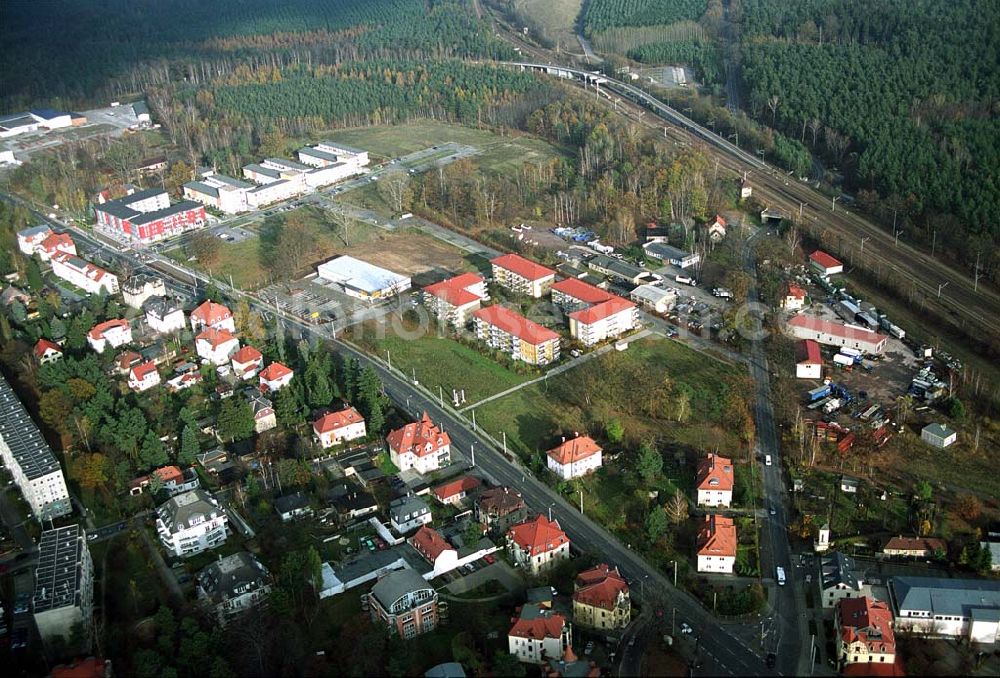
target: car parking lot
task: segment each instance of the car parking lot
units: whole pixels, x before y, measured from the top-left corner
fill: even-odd
[[[224,241],[234,243],[241,242],[256,237],[256,234],[245,227],[233,226],[223,224],[213,228],[209,231],[212,235]]]

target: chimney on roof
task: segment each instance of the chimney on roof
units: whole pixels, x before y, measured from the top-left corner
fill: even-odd
[[[564,443],[566,442],[566,440],[565,436],[562,436],[561,438],[561,442]]]

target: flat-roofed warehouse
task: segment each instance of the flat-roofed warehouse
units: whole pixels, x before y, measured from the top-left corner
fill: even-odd
[[[331,282],[340,287],[350,296],[370,301],[394,296],[409,289],[412,283],[410,278],[352,257],[344,255],[333,259],[320,265],[317,269],[318,277],[325,281]]]

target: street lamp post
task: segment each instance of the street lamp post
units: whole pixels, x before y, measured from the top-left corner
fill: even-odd
[[[943,283],[938,286],[937,297],[939,300],[941,295],[941,291],[948,285],[950,281],[948,281]]]
[[[833,196],[831,200],[831,211],[835,213],[835,207],[836,201],[841,197],[839,196]]]
[[[868,237],[863,237],[861,240],[860,255],[864,256],[863,255],[863,253],[864,245],[866,241],[871,239],[871,236],[866,236]]]
[[[899,235],[903,232],[901,228],[900,230],[894,232],[894,246],[898,246],[898,239]]]

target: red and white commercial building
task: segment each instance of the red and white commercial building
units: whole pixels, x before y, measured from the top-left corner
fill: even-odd
[[[586,308],[594,304],[598,304],[610,300],[614,295],[602,289],[576,278],[568,278],[552,284],[551,295],[553,303],[566,311],[572,311]]]
[[[118,200],[109,201],[94,206],[96,217],[96,229],[122,240],[141,243],[152,243],[202,226],[206,223],[205,206],[187,199],[171,205],[168,193],[161,189],[150,189],[134,193]]]
[[[365,421],[361,414],[353,407],[347,407],[346,409],[336,412],[327,413],[315,421],[313,425],[314,433],[322,448],[328,448],[349,441],[365,437],[367,434]]]
[[[74,255],[59,253],[51,258],[52,274],[92,294],[98,294],[103,293],[112,294],[118,291],[119,287],[118,277],[101,268]]]
[[[803,339],[796,344],[796,377],[802,379],[820,379],[822,376],[822,370],[823,366],[821,352],[819,344],[815,341],[811,339]]]
[[[239,349],[231,358],[232,365],[234,374],[239,378],[244,379],[249,379],[257,375],[263,364],[263,356],[260,351],[252,346],[247,345]]]
[[[160,375],[154,362],[148,361],[132,367],[129,371],[128,378],[128,387],[134,391],[141,392],[152,388],[161,383]]]
[[[845,324],[810,316],[797,315],[786,322],[790,334],[795,338],[814,340],[820,344],[854,348],[869,354],[879,354],[884,351],[887,340],[887,336],[859,326]]]
[[[534,365],[544,365],[558,360],[560,353],[560,336],[555,332],[542,326],[507,308],[497,304],[473,312],[477,338],[496,350],[500,351],[515,360],[519,360]]]
[[[639,315],[638,307],[633,303],[620,297],[614,296],[612,298],[588,308],[570,313],[569,318],[570,335],[588,346],[593,346],[603,341],[616,338],[634,329],[638,323]]]
[[[821,250],[815,250],[809,257],[809,262],[811,267],[818,272],[826,276],[843,273],[843,263],[827,253]]]
[[[283,364],[279,362],[273,362],[260,372],[259,377],[259,385],[262,391],[266,389],[271,392],[275,392],[288,385],[291,381],[294,375],[294,371]]]
[[[836,604],[837,642],[837,660],[841,665],[860,664],[870,666],[891,665],[895,662],[896,648],[892,612],[888,604],[868,596],[857,598],[844,598]]]
[[[589,474],[602,466],[602,449],[590,436],[578,436],[567,440],[563,439],[561,445],[547,451],[547,461],[548,469],[564,480],[568,480]]]
[[[450,463],[450,436],[434,424],[425,411],[421,420],[392,431],[386,436],[392,463],[402,471],[412,469],[422,474],[430,473],[446,466]]]
[[[192,311],[189,318],[192,332],[197,332],[202,328],[211,328],[235,332],[235,324],[232,312],[226,306],[208,300]]]
[[[481,485],[480,479],[474,476],[466,475],[433,488],[432,492],[437,500],[441,503],[447,505],[458,505],[472,492],[478,489]]]
[[[699,460],[696,479],[697,505],[701,506],[722,507],[731,507],[735,473],[731,459],[721,457],[714,454],[709,454]]]
[[[790,283],[787,288],[781,302],[781,306],[785,311],[798,310],[804,307],[805,302],[807,295],[805,290],[796,284]]]
[[[736,528],[732,519],[721,515],[710,514],[705,516],[697,537],[697,572],[733,574],[738,544]]]
[[[507,547],[515,563],[536,576],[570,557],[570,539],[560,527],[558,521],[550,520],[544,515],[540,514],[534,518],[511,527],[506,534]]]
[[[482,301],[489,298],[484,278],[472,273],[464,273],[459,275],[425,287],[423,291],[423,303],[440,322],[449,324],[455,327],[464,327],[471,313],[479,309]]]
[[[57,361],[63,357],[63,351],[61,347],[53,342],[45,338],[41,338],[35,345],[33,351],[35,357],[38,363],[42,365]]]
[[[98,353],[103,352],[106,346],[117,348],[132,341],[132,332],[128,321],[124,319],[113,319],[95,325],[88,333],[87,338],[89,345]]]
[[[545,295],[554,283],[555,271],[549,269],[516,254],[506,254],[491,260],[493,280],[499,285],[519,294],[539,298]]]
[[[207,328],[195,338],[197,356],[217,366],[223,365],[230,361],[231,356],[240,348],[240,341],[228,331],[211,328]]]

